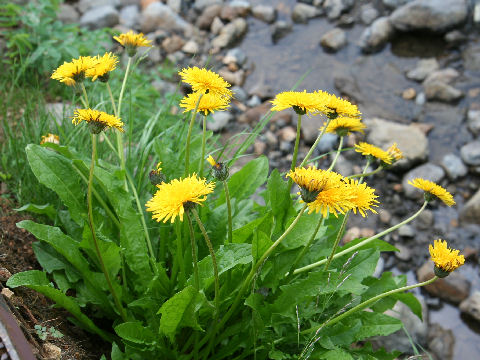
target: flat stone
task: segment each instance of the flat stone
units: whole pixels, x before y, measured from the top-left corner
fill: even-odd
[[[407,197],[413,199],[419,199],[423,197],[424,191],[421,190],[409,184],[407,182],[416,178],[420,178],[438,183],[445,177],[445,173],[442,167],[431,163],[427,163],[419,166],[411,170],[404,175],[402,182],[402,186]]]
[[[427,100],[434,100],[446,102],[455,102],[462,98],[464,95],[463,91],[457,89],[450,85],[441,81],[430,81],[424,83],[424,89]]]
[[[462,159],[466,164],[474,166],[479,166],[480,164],[480,140],[476,140],[469,143],[468,143],[461,148],[461,155]]]
[[[306,23],[311,19],[321,15],[322,13],[321,11],[314,6],[309,5],[302,3],[297,3],[294,7],[291,15],[292,19],[295,23]]]
[[[442,158],[441,165],[445,170],[447,175],[450,180],[455,180],[464,176],[469,172],[467,168],[459,157],[451,153],[449,153]]]
[[[214,5],[221,5],[223,2],[223,0],[195,0],[194,4],[194,8],[199,11],[202,11],[207,7]]]
[[[207,129],[216,132],[223,130],[227,125],[229,122],[233,120],[233,116],[230,112],[226,111],[217,111],[212,114],[208,119],[207,117]]]
[[[352,8],[354,4],[354,0],[325,0],[323,3],[323,9],[324,9],[326,13],[328,18],[332,20],[340,17],[342,13],[344,13],[348,11]]]
[[[164,4],[159,2],[154,2],[147,6],[141,13],[140,26],[143,33],[147,33],[152,32],[160,28],[168,31],[172,31],[176,30],[185,31],[189,26],[179,15],[174,12],[171,8]]]
[[[277,14],[277,12],[275,8],[271,6],[265,5],[257,5],[253,7],[252,11],[252,15],[256,18],[261,20],[267,23],[272,23],[276,20]]]
[[[370,26],[365,29],[361,35],[359,42],[360,47],[364,53],[372,53],[381,50],[394,34],[395,31],[388,17],[380,17],[374,21]]]
[[[480,322],[480,291],[476,291],[466,299],[465,300],[461,302],[459,307],[461,312],[467,314],[473,318]]]
[[[255,124],[264,116],[268,113],[272,105],[270,102],[265,102],[260,105],[250,109],[243,113],[238,117],[238,121],[241,123]]]
[[[435,58],[431,58],[429,59],[423,59],[418,61],[416,66],[414,69],[410,70],[406,73],[406,78],[417,81],[421,81],[425,80],[428,76],[434,72],[439,69],[439,64]]]
[[[347,44],[347,39],[345,31],[339,28],[336,28],[329,31],[323,35],[320,41],[321,46],[328,52],[336,52]]]
[[[80,24],[91,29],[98,29],[106,27],[113,27],[119,23],[119,14],[117,10],[113,6],[109,5],[106,5],[92,8],[84,13],[80,19]]]
[[[464,206],[460,213],[459,218],[462,223],[480,224],[480,190],[478,190],[467,202]]]
[[[292,24],[282,20],[279,20],[274,23],[271,28],[271,36],[273,43],[275,43],[292,31],[293,27]]]
[[[200,48],[198,44],[198,43],[193,40],[189,40],[183,45],[182,50],[184,52],[188,54],[195,54],[199,53]]]

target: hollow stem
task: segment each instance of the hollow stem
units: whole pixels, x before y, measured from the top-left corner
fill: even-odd
[[[94,227],[93,215],[92,200],[92,192],[94,171],[94,167],[96,155],[96,135],[91,133],[92,147],[92,156],[89,175],[87,195],[88,219],[94,245],[95,251],[103,273],[105,277],[111,294],[118,311],[122,318],[126,323],[127,317],[125,310],[122,305],[115,291],[111,280],[105,265],[99,246]]]
[[[351,210],[348,210],[345,215],[340,228],[337,234],[336,239],[332,248],[332,250],[326,262],[324,269],[324,271],[327,271],[332,261],[340,241],[344,232]]]
[[[118,117],[118,114],[114,98],[112,92],[109,82],[106,82],[106,86],[108,91],[112,106],[114,113],[115,116]]]
[[[296,137],[294,150],[293,155],[293,157],[291,167],[291,171],[294,171],[296,166],[298,154],[298,150],[300,138],[301,128],[302,115],[299,114],[298,116],[297,125]]]
[[[415,219],[425,208],[428,202],[426,200],[420,209],[413,215],[400,223],[385,230],[373,236],[362,241],[357,244],[346,249],[334,255],[332,259],[334,259],[349,253],[356,250],[361,247],[397,229],[411,221]],[[319,261],[306,266],[301,268],[296,269],[293,273],[296,274],[303,272],[324,264],[327,262],[327,258]]]
[[[378,168],[373,171],[372,171],[368,173],[355,174],[353,175],[347,176],[347,178],[351,178],[364,177],[370,176],[375,174],[379,172],[383,169],[382,166],[379,166]]]
[[[194,286],[197,291],[199,290],[199,279],[198,266],[198,262],[196,252],[196,247],[195,243],[194,232],[192,223],[189,211],[186,211],[186,214],[190,231],[191,246],[192,256],[193,267],[194,277]]]
[[[199,177],[202,178],[203,176],[205,157],[206,137],[206,125],[207,115],[204,115],[203,117],[202,136],[202,140],[201,157],[199,161]]]
[[[359,304],[347,311],[333,318],[318,326],[302,331],[303,334],[307,334],[316,331],[320,329],[334,324],[354,313],[383,298],[397,293],[428,285],[432,283],[439,278],[435,276],[427,281],[391,290],[384,293],[378,295]]]
[[[301,167],[305,166],[308,161],[309,157],[310,158],[317,146],[324,134],[331,120],[332,119],[328,118],[321,132],[320,133],[312,146],[302,162],[299,167]]]
[[[223,182],[227,207],[228,226],[228,230],[227,243],[232,243],[233,236],[232,215],[231,205],[228,184],[226,180],[223,181]]]
[[[334,159],[331,164],[327,171],[331,171],[336,163],[341,152],[343,145],[344,138],[345,137],[341,136],[339,141],[339,145],[335,156]]]
[[[119,96],[117,114],[118,119],[121,117],[122,103],[124,93],[128,76],[130,70],[132,59],[130,56],[127,63],[127,66],[121,88]],[[125,158],[123,140],[123,133],[117,131],[116,135],[117,137],[117,150],[120,161],[120,166],[122,170],[126,173],[125,162]],[[126,180],[124,186],[126,191],[129,191]]]
[[[82,81],[81,83],[81,87],[83,95],[83,103],[86,108],[89,108],[89,100],[84,83]]]
[[[185,169],[184,176],[186,177],[189,173],[190,151],[190,147],[191,135],[196,116],[199,104],[203,96],[201,93],[197,101],[195,108],[192,112],[191,118],[187,134],[187,136],[185,148]],[[203,164],[203,160],[202,158],[202,162]]]

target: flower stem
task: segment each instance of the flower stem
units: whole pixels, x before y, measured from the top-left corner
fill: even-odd
[[[94,227],[93,215],[92,200],[92,192],[94,171],[94,167],[96,155],[96,135],[91,133],[92,147],[92,156],[90,168],[88,186],[87,193],[87,197],[88,215],[89,225],[91,232],[96,254],[98,258],[102,271],[106,279],[108,287],[113,298],[115,304],[122,318],[126,323],[127,317],[125,310],[122,305],[115,291],[113,286],[109,275],[104,262],[99,246]]]
[[[125,88],[129,72],[131,65],[132,58],[130,56],[127,63],[127,66],[122,84],[119,96],[117,114],[118,119],[121,117],[122,103]],[[126,173],[125,162],[125,158],[123,142],[123,132],[117,132],[117,151],[119,156],[121,169]],[[127,182],[125,180],[125,190],[129,191],[128,190]]]
[[[339,141],[339,145],[335,156],[334,159],[331,164],[327,171],[331,171],[336,163],[341,152],[343,145],[344,138],[345,137],[341,136]]]
[[[187,135],[185,150],[185,168],[184,177],[186,177],[189,173],[190,151],[190,145],[191,135],[196,116],[199,105],[200,102],[203,96],[201,93],[197,101],[195,108],[192,113],[190,122]],[[202,158],[202,162],[203,164],[203,160]]]
[[[231,205],[229,192],[228,185],[227,181],[225,179],[223,182],[227,207],[228,225],[228,232],[227,243],[232,243],[233,236],[232,215]]]
[[[368,173],[355,174],[353,175],[347,176],[347,178],[351,178],[364,177],[370,176],[375,174],[379,172],[383,169],[382,166],[379,166],[378,168],[373,171],[372,171]]]
[[[301,127],[302,115],[299,114],[298,117],[297,124],[297,128],[295,144],[292,162],[291,167],[291,171],[294,171],[296,166],[298,154],[299,140],[300,142]]]
[[[109,95],[113,109],[114,113],[115,116],[118,117],[118,114],[114,98],[112,92],[109,82],[106,82],[106,85]]]
[[[334,256],[345,229],[351,210],[348,210],[345,215],[340,228],[337,234],[337,236],[331,252],[328,258],[323,271],[327,271]]]
[[[84,104],[88,109],[89,107],[89,100],[84,83],[82,81],[81,86],[82,90],[84,99]]]
[[[320,330],[322,328],[327,326],[332,325],[338,322],[352,314],[383,298],[400,292],[406,291],[411,289],[428,285],[432,283],[439,278],[435,276],[427,281],[391,290],[384,293],[380,294],[357,305],[349,310],[326,322],[316,327],[311,328],[302,332],[305,334]]]
[[[199,177],[202,178],[203,176],[204,165],[205,159],[204,160],[205,156],[206,136],[206,123],[207,115],[204,115],[203,118],[202,136],[202,140],[201,157],[199,161]]]
[[[334,259],[349,253],[387,234],[397,229],[411,221],[415,219],[425,208],[428,202],[426,200],[420,209],[413,215],[400,223],[381,232],[373,236],[362,241],[357,244],[346,249],[334,255],[332,259]],[[297,274],[311,269],[326,263],[328,259],[324,259],[319,261],[298,269],[294,270],[293,274]]]
[[[309,158],[310,158],[317,146],[324,134],[331,120],[332,119],[328,118],[321,132],[318,136],[314,143],[307,154],[302,162],[299,167],[303,167],[307,163]]]
[[[192,223],[189,211],[186,211],[187,218],[190,231],[191,246],[192,256],[193,267],[194,277],[194,286],[197,291],[199,290],[199,279],[198,266],[198,262],[196,253],[196,249],[194,236],[194,232]]]

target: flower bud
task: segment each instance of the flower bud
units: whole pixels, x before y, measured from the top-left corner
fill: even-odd
[[[161,172],[162,168],[160,167],[161,163],[162,162],[159,162],[156,167],[156,169],[151,170],[149,174],[149,179],[152,185],[158,185],[166,181],[165,175]]]

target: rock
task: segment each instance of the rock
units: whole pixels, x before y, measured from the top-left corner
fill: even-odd
[[[461,302],[459,307],[461,312],[470,315],[470,316],[478,321],[480,321],[480,291],[476,291],[466,299],[465,300]]]
[[[272,25],[271,30],[271,36],[273,43],[275,43],[282,38],[292,31],[292,24],[282,20],[278,21],[277,21]]]
[[[289,154],[293,152],[293,145],[291,142],[285,141],[281,141],[280,144],[279,148],[283,153],[284,154]]]
[[[480,133],[480,110],[474,110],[470,109],[467,114],[467,125],[470,131],[475,135],[479,135]]]
[[[276,135],[272,132],[269,130],[265,132],[265,135],[264,135],[268,145],[273,148],[275,148],[276,147],[278,143],[278,139]]]
[[[238,86],[234,86],[230,89],[232,90],[234,99],[242,103],[244,103],[247,101],[248,97],[248,96],[246,92],[242,87]]]
[[[427,159],[428,155],[428,140],[423,132],[415,126],[409,125],[405,125],[377,118],[367,118],[363,120],[367,128],[367,141],[383,149],[389,148],[392,144],[396,142],[400,150],[403,152],[404,158],[397,162],[394,166],[404,169],[408,169],[418,163]]]
[[[387,7],[393,9],[395,9],[413,0],[382,0],[383,4]]]
[[[336,149],[338,138],[337,134],[325,133],[322,137],[317,146],[316,150],[323,154],[333,150]],[[311,141],[310,142],[312,145],[319,133],[317,128],[317,131],[314,137],[310,137]],[[303,121],[302,123],[302,130],[303,128]],[[305,141],[307,143],[308,143],[306,139]],[[304,138],[305,140],[305,136],[304,134]]]
[[[452,330],[448,329],[449,330],[444,329],[439,325],[435,323],[430,326],[428,332],[428,349],[435,354],[437,359],[453,360],[455,340]]]
[[[476,140],[469,143],[468,143],[461,148],[461,156],[464,162],[469,165],[475,166],[479,166],[480,164],[480,140]]]
[[[174,64],[183,63],[181,62],[185,59],[185,55],[184,53],[180,51],[177,51],[173,53],[167,55],[167,59],[172,63]]]
[[[440,81],[431,81],[424,84],[425,95],[428,100],[434,100],[448,102],[453,102],[457,101],[464,96],[463,92],[457,89],[452,86]]]
[[[261,99],[256,95],[254,95],[249,98],[246,104],[246,105],[250,107],[254,107],[260,105],[261,103]]]
[[[223,27],[220,31],[219,35],[212,40],[212,46],[216,48],[223,48],[232,45],[234,41],[235,41],[242,37],[245,33],[247,29],[247,22],[242,18],[236,18],[233,22],[229,23]]]
[[[294,7],[291,15],[292,19],[295,23],[306,23],[311,19],[321,15],[322,14],[320,10],[313,6],[302,3],[297,3]]]
[[[291,142],[293,142],[296,138],[296,129],[291,126],[287,126],[279,130],[278,134],[280,139],[284,141]]]
[[[230,49],[222,60],[223,63],[226,64],[234,63],[240,67],[242,67],[245,63],[247,59],[247,57],[245,53],[242,49],[238,48],[232,48],[234,49]]]
[[[392,216],[388,210],[384,209],[381,209],[377,212],[379,213],[379,217],[380,221],[384,224],[389,224],[391,220]]]
[[[199,11],[203,11],[206,8],[213,5],[221,5],[223,2],[223,0],[195,0],[194,4],[194,8]]]
[[[140,0],[140,7],[142,11],[147,8],[150,4],[156,2],[160,2],[160,0]],[[138,1],[137,2],[138,4]]]
[[[262,141],[257,138],[254,143],[254,154],[258,156],[264,154],[266,150],[267,146],[265,142]]]
[[[139,15],[139,10],[137,6],[135,5],[130,5],[125,7],[120,10],[119,19],[119,23],[124,26],[128,28],[134,28],[138,25]]]
[[[434,32],[444,32],[465,22],[468,14],[467,0],[415,0],[395,10],[390,16],[393,25],[397,30],[404,31],[426,30]]]
[[[80,15],[79,14],[75,8],[71,5],[63,3],[61,3],[60,6],[59,11],[57,16],[59,20],[66,24],[75,23],[79,22]]]
[[[410,247],[400,244],[395,244],[395,246],[399,251],[394,253],[395,257],[402,261],[404,261],[406,262],[411,260],[412,256],[412,251],[410,248]]]
[[[182,51],[188,54],[198,54],[200,49],[198,43],[193,40],[190,40],[182,46]]]
[[[369,4],[364,4],[366,5],[362,5],[361,9],[360,18],[364,25],[370,25],[377,17],[378,19],[379,14],[377,10],[373,5]]]
[[[219,16],[222,8],[222,6],[218,4],[215,4],[205,8],[202,13],[197,19],[195,23],[197,27],[203,30],[209,30],[211,26],[214,19]]]
[[[46,342],[43,346],[43,350],[45,354],[45,359],[48,360],[60,360],[62,356],[62,350],[57,346],[49,342]]]
[[[120,4],[119,0],[80,0],[77,5],[78,10],[83,14],[84,13],[92,8],[94,8],[108,5],[109,6],[114,7],[118,7]]]
[[[421,106],[424,105],[426,102],[426,96],[424,92],[419,92],[421,93],[418,93],[415,99],[416,106],[417,105]]]
[[[119,15],[117,11],[113,6],[109,5],[105,5],[93,8],[92,8],[84,13],[80,19],[80,25],[87,27],[90,29],[98,29],[106,27],[113,27],[119,23]]]
[[[432,295],[455,304],[459,303],[468,297],[470,289],[470,283],[464,276],[457,272],[452,272],[449,276],[437,280],[431,284],[423,287],[428,293]],[[417,270],[417,277],[419,282],[423,282],[426,281],[434,276],[434,266],[433,261],[429,260]]]
[[[335,19],[339,18],[341,14],[350,10],[354,4],[354,0],[325,0],[323,3],[323,7],[329,19]]]
[[[253,7],[252,11],[252,15],[256,18],[261,20],[267,23],[272,23],[276,20],[277,14],[277,13],[276,9],[271,6],[265,5],[257,5]]]
[[[414,237],[416,233],[414,228],[410,225],[409,224],[405,224],[398,229],[398,235],[402,237],[408,238],[412,238]]]
[[[435,71],[439,69],[439,64],[435,58],[428,59],[423,59],[418,61],[416,66],[414,69],[410,70],[406,73],[406,78],[417,81],[423,81],[431,74]]]
[[[450,180],[455,180],[466,175],[468,171],[467,168],[459,157],[451,153],[448,153],[442,158],[441,165],[445,170],[447,175]]]
[[[349,176],[353,174],[353,165],[345,156],[341,155],[339,155],[334,167],[334,171],[343,175],[344,176]]]
[[[364,30],[361,36],[359,41],[359,45],[364,53],[372,53],[381,50],[384,46],[394,34],[394,29],[388,17],[380,17],[373,22],[369,27]]]
[[[212,23],[210,28],[210,32],[214,35],[218,35],[220,33],[224,26],[223,22],[221,21],[219,17],[215,17]]]
[[[173,36],[165,38],[161,43],[161,47],[169,54],[173,53],[181,49],[185,45],[185,41],[181,37],[177,35],[173,35]]]
[[[0,270],[0,281],[2,282],[6,282],[11,276],[11,274],[9,270],[3,267],[1,267]]]
[[[255,124],[256,123],[264,116],[268,113],[272,105],[270,102],[265,102],[260,105],[250,109],[243,113],[238,117],[238,121],[241,123]]]
[[[232,21],[239,17],[245,17],[249,14],[251,10],[251,6],[248,1],[234,0],[227,4],[222,7],[220,14],[220,18],[223,20]]]
[[[270,99],[274,97],[275,93],[273,89],[270,85],[266,85],[263,81],[260,81],[254,85],[249,91],[249,95],[256,95],[262,100]]]
[[[411,170],[403,176],[402,184],[405,194],[409,198],[414,199],[418,199],[423,197],[424,191],[421,190],[407,183],[409,180],[413,180],[415,178],[421,178],[432,181],[438,183],[445,177],[445,173],[442,167],[431,163],[427,163],[419,166]]]
[[[406,100],[414,100],[412,99],[416,98],[416,90],[413,88],[408,88],[402,92],[402,98]]]
[[[233,116],[230,112],[226,111],[217,111],[212,114],[210,118],[207,118],[207,129],[216,132],[221,130],[225,128],[230,121],[233,120]]]
[[[480,46],[478,45],[470,45],[462,52],[462,56],[464,64],[465,69],[469,70],[476,71],[480,70]]]
[[[447,43],[451,46],[456,46],[461,44],[467,41],[468,40],[467,36],[460,31],[458,30],[453,30],[447,33],[446,33],[444,38]]]
[[[188,28],[188,24],[177,14],[169,7],[162,3],[158,2],[154,2],[147,6],[142,12],[140,22],[140,26],[143,33],[147,33],[152,32],[160,28],[168,31],[172,31],[177,30],[184,31]]]
[[[2,288],[1,293],[4,296],[8,299],[10,299],[14,294],[14,292],[8,288]]]
[[[245,80],[246,76],[246,75],[244,70],[240,70],[235,72],[232,72],[225,68],[221,68],[218,72],[220,76],[224,78],[227,82],[233,85],[242,86]]]
[[[376,278],[380,278],[384,271],[385,265],[385,261],[383,257],[380,257],[377,263],[376,267],[372,276]]]
[[[416,344],[420,344],[420,346],[425,346],[427,341],[428,331],[428,310],[423,297],[417,296],[422,307],[422,316],[424,321],[420,320],[415,314],[413,314],[409,307],[398,300],[392,310],[387,310],[385,314],[401,320],[405,328],[377,340],[388,351],[398,350],[405,353],[412,353],[412,341]]]
[[[464,206],[462,210],[460,211],[459,218],[461,222],[466,223],[480,224],[480,190],[478,190],[468,201]]]
[[[412,223],[419,229],[424,230],[431,229],[433,225],[434,221],[434,215],[432,211],[428,209],[424,209]]]
[[[459,75],[458,71],[452,68],[445,68],[447,69],[437,70],[428,75],[426,79],[425,78],[425,82],[434,81],[440,81],[445,83],[450,84],[456,79],[458,78],[460,74]]]
[[[321,46],[328,52],[336,52],[347,44],[347,40],[345,32],[341,28],[336,28],[331,30],[323,35],[320,41]]]
[[[167,6],[171,8],[174,12],[178,14],[181,12],[182,8],[182,0],[167,0]]]

